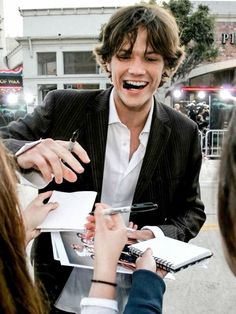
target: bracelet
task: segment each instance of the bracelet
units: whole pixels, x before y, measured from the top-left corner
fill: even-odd
[[[118,286],[117,285],[117,283],[110,282],[106,281],[100,280],[91,279],[91,282],[96,283],[100,283],[110,285],[114,287]]]

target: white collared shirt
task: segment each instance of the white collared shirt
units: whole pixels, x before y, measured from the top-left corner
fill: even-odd
[[[113,92],[111,92],[110,99],[110,105],[107,140],[103,178],[102,192],[101,197],[101,202],[111,205],[113,207],[128,206],[132,204],[132,202],[136,186],[145,153],[150,131],[153,111],[153,103],[144,127],[139,136],[140,143],[138,149],[133,154],[131,159],[129,161],[131,135],[130,130],[120,121],[113,98]]]

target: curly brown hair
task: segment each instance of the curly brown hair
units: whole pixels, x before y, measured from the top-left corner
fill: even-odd
[[[100,44],[95,47],[94,52],[97,61],[109,76],[111,76],[106,64],[111,61],[111,58],[119,51],[125,39],[129,43],[131,53],[136,40],[139,28],[144,27],[147,31],[147,44],[151,45],[152,49],[163,57],[165,65],[165,70],[163,74],[160,86],[164,84],[176,71],[182,60],[184,55],[184,50],[180,47],[179,38],[179,31],[174,17],[167,10],[156,5],[136,5],[124,7],[119,9],[112,15],[107,24],[103,26],[102,33],[102,40]]]

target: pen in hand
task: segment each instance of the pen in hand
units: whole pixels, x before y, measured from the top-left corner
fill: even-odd
[[[79,131],[78,129],[74,131],[71,138],[70,138],[68,146],[68,151],[71,152],[72,152],[76,141],[78,139]]]
[[[152,211],[155,211],[158,207],[158,205],[154,203],[150,202],[144,202],[146,203],[141,203],[135,204],[128,206],[119,207],[115,208],[106,208],[104,211],[104,215],[108,215],[121,214],[128,213],[130,212],[132,214],[144,213]],[[90,212],[89,214],[94,216],[94,212]]]

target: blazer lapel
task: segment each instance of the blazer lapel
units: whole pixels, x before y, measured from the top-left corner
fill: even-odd
[[[86,130],[86,140],[88,148],[89,155],[91,160],[91,173],[94,185],[94,189],[98,192],[98,199],[100,199],[100,195],[102,186],[102,182],[104,165],[106,145],[107,134],[109,113],[109,97],[111,89],[104,92],[95,98],[93,103],[92,108],[86,118],[85,128]]]
[[[138,180],[134,196],[133,202],[135,203],[139,200],[146,188],[151,179],[160,157],[163,153],[168,142],[169,137],[171,132],[171,129],[167,122],[169,121],[169,117],[164,109],[162,104],[155,103],[151,128],[148,142],[142,166]]]

